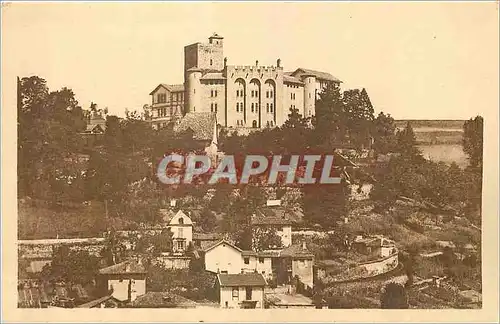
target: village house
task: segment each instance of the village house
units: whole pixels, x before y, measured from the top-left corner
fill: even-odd
[[[391,240],[380,235],[378,235],[363,237],[362,235],[358,235],[352,242],[351,247],[358,252],[363,254],[372,255],[379,257],[386,257],[396,252],[395,243]]]
[[[205,270],[215,273],[229,274],[252,273],[258,273],[267,278],[272,278],[272,268],[271,259],[268,254],[251,251],[245,251],[224,240],[222,240],[207,248],[203,252],[204,256]]]
[[[99,282],[101,289],[107,292],[111,291],[111,296],[120,302],[129,301],[134,301],[137,297],[146,293],[146,276],[147,272],[144,266],[140,260],[129,260],[99,270]]]
[[[190,244],[192,244],[193,236],[193,223],[190,217],[181,210],[175,212],[170,209],[160,209],[160,214],[162,219],[162,223],[157,229],[160,233],[162,229],[169,229],[172,233],[172,240],[173,252],[182,253],[186,251]]]
[[[277,264],[277,270],[278,274],[277,276],[278,284],[287,284],[291,283],[293,278],[298,278],[303,284],[312,289],[313,285],[314,254],[309,251],[305,242],[301,244],[295,244],[283,249],[280,253],[280,258]]]
[[[277,235],[281,238],[282,247],[289,247],[292,243],[292,222],[289,217],[292,211],[280,206],[267,206],[263,208],[257,209],[254,215],[252,215],[251,224],[254,233],[261,231],[265,232],[271,230],[275,230]]]
[[[214,162],[218,152],[218,134],[216,114],[211,112],[191,112],[185,114],[174,126],[174,131],[178,133],[190,131],[192,132],[193,139],[202,145],[206,153]]]
[[[264,288],[266,284],[266,281],[262,275],[258,273],[223,274],[222,273],[217,275],[216,288],[218,295],[220,306],[224,308],[264,308]]]

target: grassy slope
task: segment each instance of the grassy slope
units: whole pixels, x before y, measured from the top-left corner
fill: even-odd
[[[105,212],[103,204],[98,202],[93,202],[88,206],[82,205],[66,206],[61,210],[50,209],[45,203],[37,201],[19,201],[18,206],[18,239],[32,239],[55,238],[59,235],[59,238],[87,237],[98,236],[106,229]]]

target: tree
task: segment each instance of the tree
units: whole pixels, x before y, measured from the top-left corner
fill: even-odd
[[[201,213],[200,218],[197,222],[205,232],[209,233],[213,231],[216,228],[217,224],[217,219],[213,212],[208,209],[204,209]]]
[[[464,130],[463,135],[462,144],[464,152],[469,156],[469,162],[471,167],[476,168],[482,169],[483,153],[483,119],[481,116],[477,116],[473,119],[470,119],[464,123],[463,130]]]
[[[277,234],[277,230],[274,228],[264,228],[258,227],[253,229],[252,234],[253,235],[252,242],[252,250],[257,251],[261,251],[270,249],[281,248],[282,246],[282,242],[281,237]]]
[[[397,132],[397,151],[407,158],[413,161],[422,161],[423,159],[421,152],[418,148],[416,138],[412,127],[410,122],[408,121],[406,126],[404,129]]]
[[[58,281],[62,280],[68,282],[86,284],[92,281],[95,277],[99,268],[99,258],[90,254],[86,251],[72,251],[68,246],[62,246],[55,250],[50,265],[46,265],[42,270],[42,274],[41,275],[43,279],[53,281],[53,280]]]
[[[382,111],[373,122],[373,134],[374,142],[373,147],[376,153],[385,154],[396,151],[396,133],[395,135],[396,127],[393,118],[389,114],[385,115]]]
[[[381,297],[381,309],[405,309],[409,308],[406,292],[403,286],[392,282],[387,284]]]

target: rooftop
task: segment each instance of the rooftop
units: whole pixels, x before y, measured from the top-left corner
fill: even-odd
[[[305,258],[309,259],[314,257],[313,253],[310,252],[305,244],[294,244],[282,250],[280,254],[281,257],[300,258]]]
[[[258,273],[244,273],[242,274],[218,274],[217,277],[220,286],[224,287],[247,286],[266,286],[266,281],[262,275]]]
[[[178,295],[167,292],[148,292],[141,296],[137,297],[130,305],[135,308],[196,308],[196,303],[191,300]]]
[[[183,92],[184,90],[184,85],[182,84],[165,84],[161,83],[163,84],[159,84],[154,90],[150,92],[150,95],[153,95],[161,86],[170,92]]]
[[[189,112],[181,119],[179,124],[174,127],[175,132],[182,132],[191,129],[193,133],[193,138],[197,140],[203,140],[212,141],[214,134],[214,129],[216,126],[216,114],[209,112]]]
[[[147,273],[147,272],[143,264],[135,261],[129,260],[98,270],[100,274],[108,275],[119,274],[143,274]]]
[[[317,79],[341,83],[342,81],[327,72],[318,71],[309,69],[301,68],[299,68],[293,72],[292,75],[293,76],[312,75],[316,77]]]

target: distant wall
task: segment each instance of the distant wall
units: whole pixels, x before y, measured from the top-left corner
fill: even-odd
[[[51,258],[54,249],[63,246],[67,246],[74,251],[86,251],[92,255],[99,256],[105,245],[105,239],[101,238],[89,238],[87,239],[68,239],[32,240],[26,240],[18,241],[18,252],[20,257],[29,258],[39,257],[46,258]]]
[[[172,256],[160,256],[156,257],[156,263],[162,266],[167,269],[188,269],[190,264],[190,258],[188,257]]]

